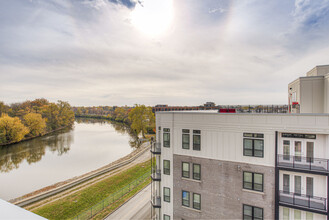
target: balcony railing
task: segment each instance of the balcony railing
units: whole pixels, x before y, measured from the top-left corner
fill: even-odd
[[[155,208],[161,208],[161,197],[159,196],[153,196],[151,202],[152,202],[152,206]]]
[[[326,198],[319,197],[306,195],[302,194],[298,194],[289,192],[280,191],[279,196],[279,202],[297,206],[302,207],[308,208],[310,209],[324,211],[326,212],[327,211]]]
[[[329,163],[327,159],[314,158],[298,156],[288,155],[283,155],[279,154],[278,157],[278,166],[281,167],[291,168],[304,170],[321,172],[325,173],[329,172]]]
[[[152,169],[152,171],[151,176],[152,180],[157,181],[161,181],[161,170],[159,169]]]
[[[151,152],[154,154],[161,154],[161,143],[160,142],[156,142],[152,144],[151,147]]]

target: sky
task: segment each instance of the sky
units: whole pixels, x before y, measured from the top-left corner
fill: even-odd
[[[42,97],[51,101],[64,100],[75,106],[118,106],[138,104],[153,105],[159,104],[178,105],[200,105],[211,100],[217,104],[287,104],[288,83],[304,75],[315,66],[329,64],[329,0],[316,1],[306,0],[201,0],[34,0],[0,1],[0,100],[8,104]]]

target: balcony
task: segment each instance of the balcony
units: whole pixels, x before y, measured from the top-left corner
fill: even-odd
[[[327,159],[314,158],[298,156],[288,155],[283,155],[279,154],[277,159],[278,167],[290,168],[298,170],[314,171],[320,173],[328,173],[329,171],[329,164]]]
[[[282,203],[296,206],[306,208],[312,210],[316,210],[325,212],[327,211],[326,198],[318,197],[314,196],[310,196],[302,194],[291,193],[282,191],[280,191],[279,194],[279,202]]]
[[[159,169],[152,169],[151,177],[153,181],[161,181],[161,170]]]
[[[161,197],[159,196],[153,196],[151,202],[153,207],[156,208],[161,208]]]
[[[161,143],[159,142],[155,143],[154,142],[151,146],[151,151],[150,149],[151,153],[156,154],[161,154]]]

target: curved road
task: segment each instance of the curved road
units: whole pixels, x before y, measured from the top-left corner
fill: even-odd
[[[151,191],[151,186],[149,185],[141,191],[132,198],[118,209],[107,217],[106,220],[116,220],[121,219],[125,220],[140,219],[151,219],[151,205],[150,201]]]

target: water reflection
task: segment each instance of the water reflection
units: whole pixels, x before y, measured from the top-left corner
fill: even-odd
[[[134,148],[136,148],[140,146],[141,144],[139,140],[139,138],[130,128],[130,127],[125,124],[102,119],[98,119],[80,118],[76,118],[76,121],[79,125],[80,123],[89,124],[99,123],[102,124],[108,124],[114,128],[116,132],[123,135],[127,134],[130,136],[129,145]]]
[[[53,152],[57,152],[58,156],[67,153],[70,149],[70,147],[74,140],[74,137],[70,129],[64,129],[43,137],[37,138],[12,145],[0,147],[0,172],[8,172],[14,169],[18,169],[20,164],[25,160],[29,164],[35,163],[41,160],[45,153],[47,148]]]
[[[55,153],[59,156],[63,155],[69,152],[71,146],[74,142],[74,133],[71,131],[74,129],[68,128],[45,136],[22,142],[17,144],[6,146],[0,147],[0,173],[9,172],[14,169],[18,169],[20,164],[25,161],[29,164],[31,164],[39,162],[45,154],[47,150]],[[124,135],[128,134],[130,138],[129,139],[129,145],[132,147],[139,147],[140,145],[138,137],[131,130],[127,125],[120,123],[111,122],[107,120],[101,119],[93,119],[77,118],[76,121],[79,124],[96,124],[94,123],[103,124],[108,124],[114,128],[117,133]]]

